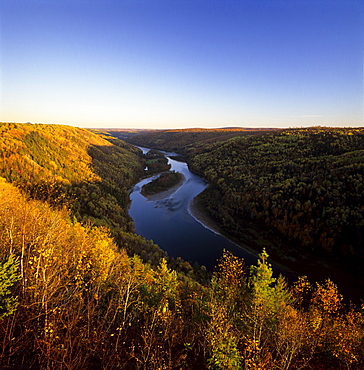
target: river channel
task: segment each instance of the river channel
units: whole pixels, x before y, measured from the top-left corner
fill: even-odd
[[[135,185],[130,195],[131,203],[129,213],[134,221],[136,233],[157,244],[172,257],[180,257],[191,263],[197,262],[205,266],[208,270],[212,270],[225,249],[230,251],[235,255],[243,258],[247,264],[256,263],[256,257],[201,223],[191,215],[189,208],[192,199],[205,189],[207,183],[204,179],[190,171],[186,163],[174,160],[168,157],[176,153],[163,152],[168,159],[172,170],[179,172],[184,176],[185,180],[173,193],[162,199],[156,200],[149,200],[140,193],[142,186],[156,178],[158,175],[144,179]],[[149,149],[139,147],[145,152]]]

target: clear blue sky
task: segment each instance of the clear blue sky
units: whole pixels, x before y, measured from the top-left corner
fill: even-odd
[[[213,127],[239,126],[252,127],[295,127],[319,125],[332,126],[363,126],[363,13],[364,1],[358,0],[257,0],[251,1],[235,0],[0,0],[0,67],[0,121],[60,123],[83,127],[156,128]]]

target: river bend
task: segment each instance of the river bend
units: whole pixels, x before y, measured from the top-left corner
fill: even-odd
[[[156,178],[158,175],[142,180],[135,185],[130,195],[131,203],[129,214],[133,218],[136,232],[149,240],[153,240],[157,244],[172,257],[180,257],[191,263],[197,262],[211,271],[221,256],[224,249],[231,251],[235,255],[244,258],[247,264],[256,263],[256,257],[222,236],[211,230],[194,218],[189,211],[189,206],[193,198],[205,189],[207,183],[204,179],[190,171],[186,163],[173,160],[169,156],[177,154],[165,152],[172,170],[179,172],[185,177],[183,184],[164,199],[156,200],[149,200],[140,194],[142,186]],[[141,148],[145,152],[149,150],[145,148]]]

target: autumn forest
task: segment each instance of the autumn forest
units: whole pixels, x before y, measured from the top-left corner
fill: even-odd
[[[60,125],[0,123],[0,369],[327,369],[362,369],[364,365],[364,247],[364,128],[326,128],[320,127],[280,130],[258,130],[231,128],[216,130],[175,130],[140,132],[121,130],[89,130]],[[132,144],[178,153],[188,164],[190,169],[204,177],[210,184],[197,198],[198,207],[219,225],[231,240],[248,244],[259,256],[257,265],[247,266],[242,260],[225,250],[213,271],[177,258],[171,258],[159,246],[135,233],[133,223],[128,213],[130,189],[142,177],[161,172],[167,172],[150,192],[179,183],[180,175],[168,172],[168,165],[162,157],[146,156]],[[281,276],[273,276],[271,261],[277,262],[297,273],[297,280],[289,283]],[[268,235],[271,245],[261,245],[258,234]]]

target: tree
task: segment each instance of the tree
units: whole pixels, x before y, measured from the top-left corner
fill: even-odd
[[[11,289],[20,278],[18,271],[19,267],[19,262],[18,258],[11,254],[7,259],[0,264],[0,320],[10,315],[15,311],[18,304],[17,297],[11,296]]]
[[[240,258],[233,256],[229,251],[224,251],[223,255],[219,263],[217,270],[212,278],[210,294],[208,305],[208,311],[210,319],[207,324],[206,333],[206,337],[211,356],[208,360],[209,367],[213,369],[240,369],[242,360],[238,347],[240,332],[238,329],[238,322],[240,318],[240,310],[246,286],[245,280],[244,261]]]
[[[267,261],[268,255],[264,248],[258,259],[257,266],[251,266],[248,287],[250,291],[250,296],[247,302],[245,314],[247,320],[247,324],[249,329],[245,337],[245,351],[244,358],[246,368],[257,368],[261,367],[266,368],[272,361],[272,343],[279,324],[279,314],[290,304],[291,298],[285,281],[281,276],[277,279],[273,277],[273,272],[270,264]]]

